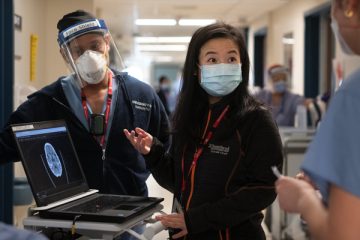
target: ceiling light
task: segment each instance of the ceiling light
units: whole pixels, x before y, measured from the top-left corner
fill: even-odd
[[[161,26],[172,26],[176,25],[176,20],[174,19],[136,19],[135,24],[138,25],[149,25],[156,26],[154,25]]]
[[[139,50],[142,51],[186,51],[187,47],[186,45],[138,45]]]
[[[191,37],[189,36],[184,36],[182,37],[137,37],[135,38],[135,42],[140,43],[189,43],[191,39]]]
[[[216,22],[216,20],[214,19],[180,19],[178,23],[181,26],[203,26],[211,24]]]
[[[283,36],[282,41],[285,45],[286,44],[293,45],[295,42],[294,38],[290,38],[284,37]]]
[[[154,60],[157,62],[171,62],[175,59],[171,56],[155,56]]]

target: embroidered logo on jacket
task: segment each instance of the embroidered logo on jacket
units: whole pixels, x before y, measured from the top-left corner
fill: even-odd
[[[132,100],[133,105],[134,103],[135,108],[143,111],[151,111],[152,105],[148,103],[141,102],[134,100]]]
[[[219,145],[209,144],[208,146],[210,150],[211,153],[219,154],[224,155],[228,155],[230,147],[229,146],[227,147]]]

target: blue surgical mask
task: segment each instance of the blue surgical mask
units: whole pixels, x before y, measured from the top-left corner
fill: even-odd
[[[209,95],[217,97],[222,97],[227,95],[234,91],[238,87],[242,80],[241,64],[212,64],[210,65],[203,65],[199,68],[201,68],[201,78],[200,85]]]
[[[275,82],[273,85],[274,92],[278,93],[282,93],[286,91],[287,85],[286,87],[286,82],[284,80],[280,80],[280,81]]]
[[[343,53],[350,55],[354,55],[354,53],[350,47],[348,45],[342,36],[339,30],[339,28],[337,20],[336,21],[335,17],[332,17],[331,26],[333,32],[336,38],[339,43],[340,46]]]
[[[171,84],[161,84],[160,87],[161,90],[165,92],[170,92],[171,90]]]

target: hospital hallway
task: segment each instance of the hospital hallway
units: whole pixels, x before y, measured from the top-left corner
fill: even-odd
[[[268,109],[279,132],[279,141],[282,145],[283,163],[281,171],[283,175],[295,177],[301,170],[305,155],[326,114],[330,100],[341,84],[343,79],[353,73],[358,67],[360,60],[359,55],[348,56],[341,51],[331,28],[331,0],[143,0],[1,0],[0,7],[0,129],[6,125],[12,112],[28,100],[28,96],[55,82],[61,76],[80,76],[79,63],[72,56],[71,42],[74,32],[86,31],[86,24],[60,30],[58,22],[65,14],[78,10],[89,12],[97,18],[90,23],[101,30],[108,29],[110,38],[105,40],[112,44],[108,54],[102,57],[110,68],[138,79],[144,84],[144,89],[155,90],[146,92],[160,102],[164,107],[145,103],[149,95],[141,94],[132,100],[132,91],[122,103],[128,102],[132,111],[126,109],[121,113],[131,115],[119,119],[120,123],[133,121],[140,125],[153,124],[160,129],[161,122],[154,123],[146,115],[133,113],[139,110],[147,113],[158,111],[157,107],[172,120],[182,85],[184,65],[192,36],[200,28],[210,24],[223,22],[232,26],[242,34],[249,57],[248,92],[259,102]],[[0,179],[0,222],[12,225],[17,229],[28,229],[38,231],[48,228],[46,224],[26,221],[32,214],[29,209],[36,205],[32,190],[21,161],[2,164],[7,159],[1,159],[5,144],[0,140]],[[307,223],[302,220],[299,214],[290,214],[280,209],[277,197],[271,205],[260,211],[264,216],[261,225],[268,240],[311,240]],[[88,124],[87,130],[96,132],[101,127],[101,134],[93,134],[94,139],[103,147],[101,137],[110,136],[106,128],[109,121],[108,114],[111,104],[112,90],[107,90],[103,95],[110,100],[99,107],[102,111],[101,118],[92,113],[80,83],[78,91],[64,94],[66,98],[78,98],[78,102],[70,105],[80,107],[81,113],[75,113],[79,118],[78,124]],[[158,184],[151,173],[146,183],[150,197],[164,198],[162,212],[169,214],[173,211],[173,194]],[[84,233],[79,239],[112,239],[113,234],[92,234],[91,227],[85,228]],[[222,145],[210,145],[206,148],[222,157],[230,150]],[[137,176],[144,177],[145,162],[140,162],[137,169],[128,171]],[[152,239],[157,240],[169,239],[168,230],[161,229]],[[51,148],[53,165],[49,163],[49,169],[54,170],[59,159],[54,148]],[[192,75],[197,79],[200,74],[200,55],[195,61],[199,70]],[[114,94],[128,87],[114,84]],[[128,177],[125,182],[137,185],[138,178]],[[75,223],[67,221],[66,232],[75,227]],[[115,150],[132,145],[116,139],[122,146]],[[186,181],[182,174],[182,194]],[[145,224],[142,218],[138,223],[150,227],[151,223]],[[122,182],[120,175],[112,178]],[[70,133],[74,143],[79,141]],[[92,67],[101,69],[95,62]],[[215,170],[214,179],[220,175]],[[53,177],[52,183],[60,180]],[[110,83],[105,87],[113,89]],[[102,151],[105,160],[105,147]],[[137,120],[145,115],[146,119]],[[153,217],[161,212],[157,211]],[[184,159],[186,145],[183,154]]]

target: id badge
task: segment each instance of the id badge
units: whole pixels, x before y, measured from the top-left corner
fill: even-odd
[[[91,114],[90,117],[90,132],[95,136],[99,136],[104,135],[105,129],[105,118],[104,114]]]

